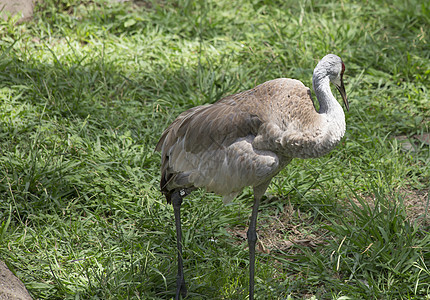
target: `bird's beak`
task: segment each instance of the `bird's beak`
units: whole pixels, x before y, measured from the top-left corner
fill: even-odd
[[[341,86],[335,85],[339,92],[342,98],[345,105],[347,111],[349,112],[349,104],[346,93],[344,85],[343,80],[341,80]]]

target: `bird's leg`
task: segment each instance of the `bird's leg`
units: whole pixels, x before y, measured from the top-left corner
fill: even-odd
[[[255,247],[257,239],[256,228],[257,218],[260,201],[270,183],[270,179],[263,183],[258,186],[254,187],[254,203],[251,216],[248,230],[247,235],[249,250],[249,300],[254,300],[254,292],[255,258]]]
[[[182,197],[179,191],[172,193],[171,199],[174,210],[175,221],[177,238],[178,262],[177,286],[175,299],[178,300],[180,299],[180,296],[185,297],[187,293],[184,275],[183,270],[182,245],[182,231],[181,226],[180,209],[182,202]]]
[[[256,225],[259,205],[261,197],[254,196],[254,203],[250,220],[249,229],[248,227],[247,235],[249,250],[249,300],[254,300],[254,285],[255,263],[255,247],[257,239],[256,229]]]

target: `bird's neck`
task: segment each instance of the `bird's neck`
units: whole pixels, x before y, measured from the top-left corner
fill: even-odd
[[[330,85],[329,76],[318,76],[318,74],[314,74],[313,81],[313,85],[316,96],[319,103],[319,114],[324,114],[328,116],[343,119],[345,118],[344,112],[341,106],[334,96],[331,90]]]
[[[330,82],[328,76],[320,76],[314,73],[313,81],[313,85],[316,96],[319,103],[319,119],[318,126],[316,129],[319,133],[308,139],[309,145],[308,153],[303,153],[302,157],[306,158],[309,157],[317,157],[326,154],[337,145],[342,138],[346,130],[345,115],[341,106],[334,96],[330,88]]]

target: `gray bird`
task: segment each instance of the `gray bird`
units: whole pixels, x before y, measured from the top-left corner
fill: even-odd
[[[330,81],[338,90],[348,111],[349,107],[343,81],[345,66],[340,57],[329,53],[317,64],[313,74],[313,86],[320,108],[316,112],[309,88],[299,81],[294,79],[281,78],[268,81],[248,90],[224,98],[214,103],[195,107],[181,113],[163,133],[156,147],[156,151],[161,151],[161,190],[168,202],[173,204],[177,236],[178,268],[176,298],[185,297],[187,293],[183,270],[182,245],[182,236],[180,212],[183,197],[198,188],[204,188],[208,191],[223,195],[223,202],[229,202],[241,192],[244,187],[252,186],[254,194],[254,202],[247,235],[249,250],[249,300],[254,298],[255,246],[257,240],[256,225],[259,204],[272,178],[294,158],[316,158],[329,153],[342,139],[346,128],[344,111],[333,95],[330,86]]]

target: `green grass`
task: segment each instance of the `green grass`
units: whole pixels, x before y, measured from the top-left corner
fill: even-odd
[[[346,64],[346,88],[350,101],[346,134],[341,144],[326,157],[312,160],[295,160],[274,180],[262,205],[259,221],[263,243],[274,240],[264,232],[276,232],[278,242],[302,239],[319,242],[312,246],[297,243],[290,247],[272,247],[270,254],[259,253],[257,258],[256,299],[430,299],[429,183],[430,179],[430,152],[428,143],[417,143],[414,151],[406,151],[394,137],[424,135],[430,133],[430,4],[426,1],[336,1],[149,1],[117,3],[113,1],[48,0],[37,6],[33,21],[15,26],[14,19],[0,22],[0,257],[25,284],[35,299],[169,299],[174,296],[176,272],[176,244],[172,209],[158,190],[160,154],[153,151],[163,129],[181,112],[193,106],[213,102],[222,97],[277,77],[297,78],[310,87],[312,72],[318,60],[328,53],[339,54]],[[235,234],[246,229],[252,203],[250,190],[246,189],[231,206],[223,206],[219,196],[198,191],[189,196],[183,206],[185,273],[191,299],[247,299],[248,253],[246,241]]]

